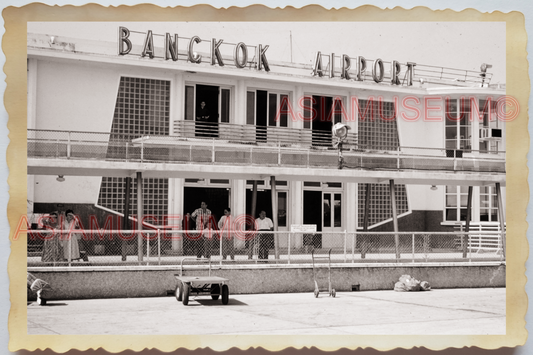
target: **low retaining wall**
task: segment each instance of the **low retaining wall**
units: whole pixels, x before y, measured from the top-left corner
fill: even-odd
[[[53,288],[48,297],[52,299],[124,298],[131,297],[149,297],[166,296],[175,289],[176,281],[174,275],[178,273],[177,268],[153,267],[116,268],[107,269],[95,268],[27,268],[33,275],[48,282]],[[412,264],[408,266],[395,264],[385,265],[350,265],[340,264],[332,265],[331,272],[332,287],[337,291],[352,291],[352,285],[360,285],[360,291],[371,290],[392,290],[395,283],[401,275],[408,274],[421,281],[428,281],[433,288],[462,288],[505,287],[505,265],[497,263],[477,264],[464,263],[451,265],[427,264],[422,265]],[[229,278],[230,294],[308,292],[312,292],[314,288],[313,268],[308,265],[263,265],[243,266],[235,265],[212,268],[211,275]],[[183,271],[186,276],[208,275],[208,268],[190,266]],[[328,268],[317,268],[320,288],[327,287]],[[28,295],[29,300],[36,298],[29,290]]]

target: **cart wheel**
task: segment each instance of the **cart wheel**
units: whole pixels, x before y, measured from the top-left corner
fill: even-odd
[[[175,296],[178,302],[181,302],[183,298],[183,287],[181,281],[178,281],[178,283],[175,290]]]
[[[188,305],[189,299],[190,286],[188,284],[184,283],[183,286],[183,290],[182,301],[183,305]]]
[[[314,294],[315,298],[318,298],[319,292],[316,288],[314,291]]]
[[[220,291],[220,285],[218,284],[212,284],[211,289],[211,297],[213,300],[217,300],[219,299]]]
[[[336,292],[335,289],[332,289],[331,296],[334,297],[336,296]]]
[[[229,301],[229,287],[226,285],[222,285],[222,303],[223,305],[227,305]]]

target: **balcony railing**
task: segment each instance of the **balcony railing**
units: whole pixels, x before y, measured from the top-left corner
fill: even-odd
[[[173,132],[174,136],[188,138],[207,138],[224,140],[232,143],[247,144],[263,144],[298,145],[302,147],[321,146],[331,147],[333,142],[331,131],[327,131],[270,126],[246,125],[223,123],[199,122],[183,120],[179,120],[174,122]],[[357,146],[357,134],[350,132],[349,133],[345,144],[351,146]]]
[[[105,160],[133,162],[181,163],[277,166],[305,168],[339,168],[339,151],[330,145],[324,144],[303,146],[300,141],[290,141],[290,134],[297,132],[289,130],[286,140],[283,135],[268,140],[268,131],[266,141],[253,141],[253,135],[240,135],[240,133],[249,133],[245,125],[240,131],[234,131],[230,139],[222,139],[220,129],[218,137],[195,137],[149,135],[141,137],[137,135],[114,135],[107,133],[56,131],[28,129],[27,150],[29,158],[77,159],[88,160]],[[344,145],[342,154],[344,161],[343,167],[347,169],[406,170],[462,171],[496,173],[505,173],[505,153],[487,154],[470,150],[468,154],[450,156],[448,149],[412,147],[400,147],[395,150],[380,150],[370,149],[352,142]],[[307,131],[311,141],[313,132]],[[251,126],[254,130],[257,138],[257,127]]]
[[[312,262],[312,251],[315,255],[325,254],[331,249],[331,263],[368,263],[469,262],[504,261],[504,238],[501,232],[381,232],[320,232],[312,233],[290,232],[269,232],[243,231],[241,236],[236,232],[232,233],[231,240],[221,239],[217,231],[204,231],[200,237],[196,231],[152,229],[142,231],[78,230],[67,239],[66,231],[35,230],[28,233],[28,266],[38,267],[59,266],[178,265],[183,257],[200,255],[209,256],[212,262],[227,265],[231,263],[245,264],[256,263],[261,260],[258,248],[262,246],[268,250],[268,261],[272,263],[287,264],[303,264]],[[56,261],[43,258],[43,253],[46,248],[50,248],[54,241],[61,250]],[[72,243],[80,253],[75,252],[77,259],[72,259]],[[232,254],[234,261],[230,261]]]

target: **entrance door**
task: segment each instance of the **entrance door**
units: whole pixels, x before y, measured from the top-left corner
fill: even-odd
[[[342,227],[342,194],[338,193],[324,192],[322,201],[323,203],[322,217],[323,225],[323,231],[341,231]]]
[[[317,232],[322,232],[322,191],[305,191],[304,189],[303,196],[303,224],[315,224]],[[313,246],[316,248],[322,248],[322,234],[304,234],[303,239],[303,243],[304,247],[309,246]]]
[[[332,103],[333,101],[331,97],[319,96],[313,96],[313,109],[316,110],[316,116],[312,123],[312,144],[315,146],[331,146],[332,142],[331,134],[333,125],[331,112],[332,108]]]
[[[214,138],[218,138],[219,106],[219,86],[202,85],[198,84],[196,86],[196,118],[195,116],[196,124],[196,136]],[[202,103],[206,104],[202,109]]]

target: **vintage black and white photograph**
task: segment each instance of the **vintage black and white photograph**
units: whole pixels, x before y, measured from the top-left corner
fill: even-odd
[[[506,335],[506,125],[520,113],[518,102],[506,94],[506,23],[500,22],[27,22],[27,217],[27,331],[28,335]]]

